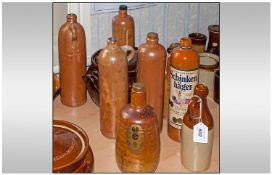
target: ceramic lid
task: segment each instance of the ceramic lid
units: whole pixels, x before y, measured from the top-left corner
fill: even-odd
[[[53,126],[53,134],[54,138],[53,143],[54,141],[53,154],[53,171],[56,172],[71,172],[82,164],[88,152],[89,146],[89,142],[87,134],[79,127],[74,124],[65,121],[55,120],[54,119]]]

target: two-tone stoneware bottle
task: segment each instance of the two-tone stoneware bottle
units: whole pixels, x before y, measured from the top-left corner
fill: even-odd
[[[181,161],[185,168],[191,171],[200,172],[198,171],[203,171],[209,168],[210,164],[212,151],[214,130],[214,123],[213,118],[209,109],[207,103],[208,88],[202,84],[197,84],[194,91],[194,96],[192,97],[188,107],[187,113],[184,115],[183,122],[182,134],[181,145]]]
[[[168,136],[172,139],[176,141],[180,141],[181,137],[182,121],[183,117],[187,110],[189,102],[192,97],[194,92],[194,88],[198,82],[198,78],[199,60],[198,53],[193,50],[191,46],[191,38],[182,38],[180,41],[180,47],[176,48],[172,51],[171,57],[170,80],[170,86],[169,107],[168,130]]]

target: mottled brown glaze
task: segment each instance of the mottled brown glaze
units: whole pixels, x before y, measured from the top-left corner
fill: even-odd
[[[183,119],[183,128],[181,144],[181,161],[185,168],[196,172],[203,171],[209,168],[210,164],[212,149],[213,143],[214,127],[214,123],[213,118],[209,109],[207,103],[208,88],[202,84],[197,84],[193,93],[198,96],[192,97],[190,102],[188,106],[188,109]],[[201,122],[208,127],[208,143],[199,143],[193,141],[193,127],[200,122]],[[200,115],[200,104],[202,107],[202,112]],[[201,98],[202,106],[198,99]]]
[[[60,120],[53,120],[53,134],[54,138],[53,143],[53,173],[89,173],[93,171],[94,160],[92,151],[89,145],[89,140],[87,135],[84,130],[78,126],[72,123],[66,121]]]
[[[170,86],[170,74],[171,58],[171,54],[174,48],[179,47],[180,44],[178,43],[172,43],[169,47],[168,49],[167,47],[167,54],[168,54],[166,62],[165,71],[165,77],[164,94],[164,102],[163,113],[163,117],[164,119],[168,119],[169,111],[169,102]]]
[[[85,36],[85,32],[83,28],[77,21],[77,16],[74,14],[67,14],[67,22],[60,27],[58,38],[59,64],[60,68],[60,75],[61,97],[61,101],[65,106],[75,107],[83,105],[86,101],[87,97],[86,91],[86,87],[85,83],[82,78],[86,72],[86,51]]]
[[[121,113],[121,109],[128,103],[128,62],[126,53],[118,46],[115,38],[109,38],[107,42],[106,48],[102,50],[99,54],[98,61],[99,79],[100,117],[100,130],[103,135],[108,138],[116,138],[116,130]]]
[[[162,127],[163,115],[163,108],[164,88],[164,84],[166,56],[166,51],[164,47],[158,42],[158,34],[150,31],[147,35],[146,43],[140,45],[138,52],[137,75],[137,82],[140,82],[144,84],[146,89],[147,104],[151,106],[155,109],[158,121],[158,125],[161,132]]]
[[[133,48],[135,45],[135,36],[134,21],[133,17],[127,14],[127,6],[123,5],[122,4],[119,8],[119,14],[112,19],[112,36],[116,38],[119,46],[128,45],[132,46]]]
[[[172,51],[171,58],[171,68],[173,68],[186,72],[195,71],[199,72],[198,71],[199,65],[199,58],[197,52],[194,51],[191,47],[191,40],[192,39],[184,37],[186,38],[181,38],[180,43],[180,47],[176,48]],[[171,139],[175,141],[180,142],[181,138],[181,129],[174,127],[169,123],[172,122],[170,117],[172,117],[170,112],[172,105],[173,107],[173,102],[170,96],[169,105],[169,109],[168,128],[168,135]],[[191,96],[185,96],[187,97],[186,101],[189,101],[188,100],[192,97],[194,89],[194,85],[189,92]],[[181,120],[177,120],[179,125],[181,125],[183,116],[178,116],[182,119]],[[186,102],[182,105],[186,107],[188,106],[188,102]],[[170,87],[170,95],[171,97],[171,89],[174,88],[172,84]],[[180,91],[182,96],[183,91]],[[198,80],[198,76],[197,78],[197,82]],[[196,82],[195,85],[197,84]]]
[[[119,169],[123,172],[154,172],[158,165],[160,157],[160,137],[156,114],[154,109],[150,106],[146,105],[144,85],[141,83],[134,83],[133,85],[131,97],[131,103],[125,106],[126,107],[122,110],[122,114],[120,120],[116,142],[116,159]]]

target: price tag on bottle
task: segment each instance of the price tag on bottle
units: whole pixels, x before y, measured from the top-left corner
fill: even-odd
[[[203,143],[208,143],[208,127],[203,123],[201,122],[199,123],[195,125],[194,124],[193,131],[193,140],[194,142]]]

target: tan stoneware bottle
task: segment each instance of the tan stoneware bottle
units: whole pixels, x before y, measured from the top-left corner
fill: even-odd
[[[164,47],[158,42],[158,34],[153,32],[147,33],[146,43],[139,46],[138,52],[137,75],[137,82],[144,83],[146,90],[147,104],[151,106],[155,109],[158,120],[159,129],[162,130],[163,114],[163,108],[164,88],[164,84],[166,56],[166,51]]]
[[[181,144],[181,160],[184,167],[191,171],[200,172],[198,171],[203,171],[209,168],[210,164],[211,156],[212,152],[214,129],[214,123],[213,118],[209,110],[207,103],[208,88],[202,84],[198,84],[195,88],[194,95],[191,99],[188,108],[187,112],[184,116],[183,121],[182,137]]]
[[[59,63],[60,69],[60,79],[61,97],[61,101],[65,106],[75,107],[83,105],[86,101],[87,97],[86,91],[86,87],[85,83],[82,78],[86,73],[86,51],[85,36],[85,32],[83,28],[77,21],[77,16],[74,14],[67,14],[67,22],[62,25],[59,31],[58,38]]]
[[[170,80],[170,85],[169,108],[168,131],[168,136],[175,141],[180,141],[181,137],[180,133],[182,128],[182,121],[183,117],[187,110],[189,102],[192,97],[194,92],[194,88],[198,82],[198,76],[199,60],[198,53],[193,50],[191,46],[191,39],[185,37],[180,40],[180,47],[176,48],[172,51],[171,57]]]
[[[127,55],[117,44],[116,38],[108,38],[107,45],[99,54],[98,59],[99,79],[100,117],[100,130],[103,135],[108,138],[116,138],[116,130],[119,118],[121,113],[121,109],[128,103],[128,66]]]
[[[129,45],[133,47],[135,46],[135,36],[134,21],[133,17],[127,14],[127,6],[125,5],[120,5],[119,8],[119,14],[112,19],[112,36],[116,38],[119,46],[125,45]]]
[[[131,99],[131,103],[125,106],[122,112],[119,125],[115,148],[116,152],[116,159],[119,169],[123,172],[154,172],[158,166],[160,155],[160,136],[157,121],[156,114],[153,108],[146,104],[146,98],[144,86],[142,83],[134,83],[132,88]]]

